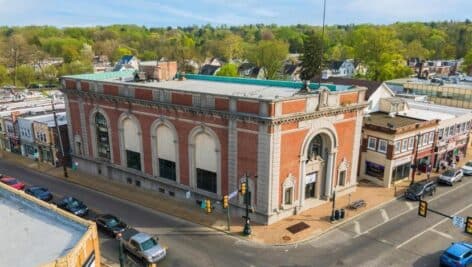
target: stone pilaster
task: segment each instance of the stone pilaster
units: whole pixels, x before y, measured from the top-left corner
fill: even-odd
[[[270,214],[269,204],[271,180],[270,169],[270,135],[268,132],[268,124],[259,124],[258,142],[257,155],[257,173],[258,177],[257,182],[257,210],[265,214]]]
[[[84,104],[82,97],[79,97],[79,109],[81,132],[83,145],[84,155],[89,157],[91,156],[89,152],[89,142],[88,138],[86,121],[85,117]]]
[[[237,134],[237,121],[234,119],[230,119],[228,126],[228,193],[238,189],[237,168],[237,149],[238,145]]]

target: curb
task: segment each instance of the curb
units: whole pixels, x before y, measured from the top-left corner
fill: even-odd
[[[319,233],[297,241],[296,242],[292,242],[280,244],[268,244],[255,240],[246,237],[239,234],[229,232],[225,230],[220,229],[213,226],[200,223],[201,222],[192,221],[182,216],[174,214],[170,214],[154,207],[150,207],[137,202],[132,200],[133,199],[119,197],[106,191],[95,188],[67,178],[57,176],[47,172],[46,170],[39,170],[25,165],[24,167],[32,171],[36,172],[67,182],[107,195],[112,196],[119,199],[128,201],[129,202],[170,216],[175,217],[188,222],[205,227],[224,234],[242,241],[250,242],[259,246],[272,247],[277,247],[292,246],[302,244],[307,242],[316,240],[335,229],[340,227],[352,221],[360,216],[378,209],[390,203],[399,199],[403,198],[403,195],[393,198],[385,202],[379,204],[371,208],[344,220],[331,226]],[[11,163],[16,163],[15,161],[4,157],[2,159],[7,161]]]

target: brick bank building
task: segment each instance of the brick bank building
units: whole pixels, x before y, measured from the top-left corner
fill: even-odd
[[[268,224],[326,202],[335,190],[340,195],[355,191],[362,122],[365,89],[357,87],[312,84],[309,92],[303,91],[301,83],[282,81],[254,80],[194,75],[187,75],[182,79],[141,82],[136,82],[133,71],[66,76],[61,79],[65,94],[73,161],[78,162],[79,169],[85,172],[162,193],[185,200],[194,201],[209,198],[215,201],[238,189],[246,172],[250,175],[248,188],[251,193],[251,204],[255,211],[250,217],[257,222]],[[236,216],[243,214],[243,200],[238,196],[230,201],[232,214]]]

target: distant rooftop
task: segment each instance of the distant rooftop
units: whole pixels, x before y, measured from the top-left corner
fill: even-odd
[[[452,119],[463,115],[470,114],[472,117],[472,110],[468,109],[447,106],[435,104],[428,102],[420,101],[416,101],[413,99],[404,99],[408,103],[409,109],[405,112],[400,112],[400,114],[406,116],[419,119],[428,120],[432,120],[436,119],[443,120]]]
[[[368,114],[370,115],[364,119],[365,125],[371,125],[386,128],[392,129],[393,130],[404,127],[417,124],[418,123],[424,122],[424,120],[412,118],[411,117],[399,116],[397,115],[393,117],[387,113],[381,112],[376,112]]]
[[[3,184],[0,188],[0,216],[1,220],[0,235],[2,239],[0,246],[1,255],[0,260],[0,266],[40,266],[52,262],[61,257],[66,255],[79,241],[87,231],[87,225],[69,219],[54,211],[27,199],[6,189]]]
[[[134,74],[134,70],[127,70],[125,71],[75,75],[63,77],[68,78],[98,81],[120,82],[138,85],[142,87],[148,87],[193,92],[200,92],[212,94],[241,96],[250,98],[271,99],[294,96],[303,85],[303,82],[276,80],[262,80],[246,78],[212,76],[208,75],[186,74],[184,80],[178,80],[154,82],[137,83],[133,82]],[[354,86],[329,84],[321,84],[322,87],[326,87],[331,91],[337,92],[350,90],[355,88]],[[313,90],[319,89],[318,83],[311,83],[309,87]]]

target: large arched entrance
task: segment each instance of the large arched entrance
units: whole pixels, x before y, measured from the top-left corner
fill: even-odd
[[[314,201],[329,198],[332,189],[331,188],[334,161],[335,157],[335,136],[329,131],[320,131],[310,136],[307,141],[303,150],[303,154],[301,158],[301,164],[300,205],[302,205],[306,201]]]

